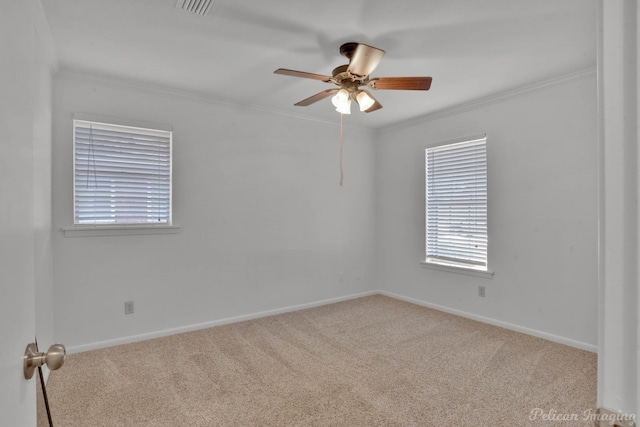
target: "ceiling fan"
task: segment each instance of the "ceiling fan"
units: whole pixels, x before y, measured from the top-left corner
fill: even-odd
[[[384,55],[385,51],[365,44],[349,42],[340,46],[340,54],[348,58],[349,63],[335,68],[330,76],[280,68],[273,72],[277,74],[313,79],[335,84],[338,88],[328,89],[296,103],[295,106],[307,106],[333,95],[332,102],[338,112],[345,114],[350,114],[350,107],[352,98],[359,106],[361,111],[368,113],[382,108],[382,106],[367,89],[360,89],[364,87],[379,90],[429,90],[432,81],[432,77],[388,77],[370,78],[369,74],[375,69]]]

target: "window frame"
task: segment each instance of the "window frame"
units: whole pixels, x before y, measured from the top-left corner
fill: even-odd
[[[172,234],[181,232],[181,226],[173,222],[173,128],[166,124],[146,122],[86,114],[74,114],[71,123],[73,144],[72,149],[73,166],[72,171],[72,213],[73,225],[62,227],[62,231],[65,237],[104,236],[119,235],[162,234]],[[76,121],[94,123],[117,127],[135,128],[154,132],[169,132],[169,154],[170,158],[169,169],[169,209],[167,222],[158,223],[148,222],[114,223],[76,223]]]
[[[424,259],[419,263],[424,267],[437,270],[482,277],[489,278],[493,277],[493,272],[489,267],[489,249],[488,208],[488,158],[484,160],[487,167],[486,177],[487,185],[485,196],[486,204],[484,207],[487,212],[487,226],[486,237],[487,245],[485,254],[484,254],[486,261],[484,265],[479,265],[470,261],[466,262],[461,259],[450,259],[435,258],[429,255],[428,240],[429,229],[428,212],[428,168],[427,160],[429,152],[439,148],[462,144],[469,144],[479,141],[483,141],[485,153],[488,157],[488,147],[486,134],[482,134],[438,143],[425,148],[425,163],[424,167],[425,175],[425,187],[424,191],[425,201],[424,206],[425,208]]]

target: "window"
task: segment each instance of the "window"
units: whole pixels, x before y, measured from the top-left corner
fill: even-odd
[[[83,120],[74,120],[74,225],[132,225],[148,224],[171,225],[171,184],[172,132],[167,130],[159,130],[119,125]]]
[[[426,259],[425,263],[483,271],[487,271],[487,173],[486,136],[475,139],[428,148],[425,153],[426,167]]]

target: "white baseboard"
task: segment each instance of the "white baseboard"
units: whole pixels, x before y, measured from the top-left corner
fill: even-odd
[[[592,352],[597,353],[597,345],[593,345],[537,330],[498,320],[443,306],[385,291],[378,291],[379,294],[418,305],[470,319],[526,334],[534,336],[576,348]]]
[[[296,311],[304,309],[316,307],[367,296],[378,294],[378,291],[368,291],[366,292],[301,304],[243,315],[180,327],[157,331],[97,342],[67,347],[67,354],[77,353],[125,344],[187,332],[234,323]]]
[[[207,322],[152,332],[74,346],[67,347],[67,354],[71,354],[156,338],[218,326],[260,318],[320,306],[378,294],[444,312],[526,334],[591,352],[597,353],[597,346],[510,323],[462,311],[385,291],[376,290],[301,304],[243,315],[215,320]]]

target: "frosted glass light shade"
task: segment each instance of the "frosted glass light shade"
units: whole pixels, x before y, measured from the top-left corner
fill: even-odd
[[[349,92],[345,89],[340,89],[337,94],[332,97],[332,104],[336,107],[336,111],[337,111],[343,114],[350,114],[350,108],[351,100],[349,96]]]
[[[360,111],[365,111],[371,107],[375,102],[375,100],[369,96],[366,92],[362,91],[361,91],[357,94],[356,98],[360,107]]]

